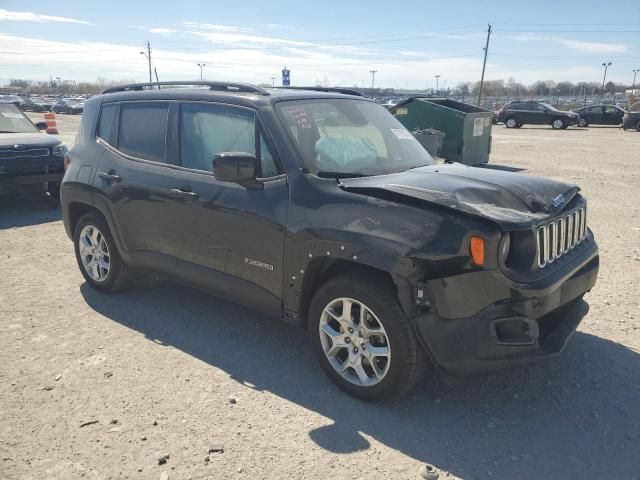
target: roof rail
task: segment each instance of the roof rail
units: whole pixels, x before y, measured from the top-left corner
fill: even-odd
[[[244,83],[226,82],[189,81],[188,81],[165,81],[161,82],[139,83],[121,85],[107,88],[102,91],[101,94],[130,91],[141,91],[147,89],[166,87],[187,86],[208,86],[210,90],[231,92],[244,93],[256,93],[262,95],[270,95],[265,89],[254,85]]]
[[[363,94],[357,90],[339,87],[323,87],[317,86],[313,87],[291,86],[277,86],[279,87],[272,87],[278,89],[303,90],[318,91],[323,92],[338,93],[347,95],[358,96],[363,96]]]

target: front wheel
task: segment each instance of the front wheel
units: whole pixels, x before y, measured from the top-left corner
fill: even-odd
[[[401,310],[392,286],[382,279],[374,276],[356,273],[337,276],[329,280],[317,291],[310,305],[308,332],[312,347],[323,369],[335,384],[346,393],[365,401],[374,401],[396,399],[409,392],[422,376],[425,364],[425,353],[415,337],[409,321]]]
[[[86,281],[97,290],[104,292],[114,292],[125,288],[130,277],[129,269],[122,259],[114,241],[108,226],[103,218],[96,213],[90,212],[81,217],[76,226],[74,234],[74,243],[77,262]]]
[[[557,118],[553,120],[551,125],[553,129],[562,129],[565,127],[565,123],[563,119],[559,118]]]
[[[638,123],[636,125],[636,129],[639,133],[640,131],[640,121],[638,121]]]
[[[516,128],[518,124],[515,118],[508,118],[505,122],[506,129],[507,128]]]
[[[587,127],[589,125],[587,121],[585,119],[581,118],[578,123],[579,126],[582,127]]]

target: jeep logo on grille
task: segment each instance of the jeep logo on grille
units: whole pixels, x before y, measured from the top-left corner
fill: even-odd
[[[565,202],[565,198],[563,194],[560,194],[556,196],[552,201],[553,206],[556,208],[564,204]]]

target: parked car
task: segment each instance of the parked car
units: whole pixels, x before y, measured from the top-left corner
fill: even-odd
[[[56,204],[59,197],[59,190],[63,175],[63,167],[64,157],[67,152],[67,147],[59,138],[41,133],[46,127],[46,122],[39,122],[35,124],[19,109],[14,104],[0,104],[0,197],[27,191],[44,191]]]
[[[15,95],[0,95],[0,104],[11,104],[15,105],[19,107],[19,109],[23,102],[22,98]]]
[[[497,122],[504,123],[507,128],[520,128],[523,124],[544,125],[549,125],[556,129],[564,129],[570,126],[578,123],[579,118],[576,113],[559,110],[552,106],[546,103],[538,101],[513,101],[506,104],[498,113],[497,118]]]
[[[52,102],[48,101],[41,97],[25,97],[21,107],[22,111],[42,112],[46,112],[50,111],[52,106]]]
[[[635,128],[640,133],[640,111],[632,111],[630,112],[626,112],[623,117],[622,126],[623,129],[626,130]]]
[[[580,108],[573,111],[579,115],[578,125],[581,127],[586,127],[591,124],[598,125],[620,125],[622,122],[624,110],[616,106],[610,105],[594,105]]]
[[[68,114],[79,114],[83,113],[84,102],[76,99],[59,99],[52,107],[52,111],[57,114],[63,113]]]
[[[587,311],[583,296],[595,285],[599,261],[597,244],[587,224],[587,205],[577,186],[539,177],[457,164],[435,165],[431,156],[385,108],[364,97],[312,89],[262,88],[251,85],[214,82],[189,88],[189,82],[164,82],[111,87],[86,103],[79,134],[60,190],[65,229],[74,244],[78,266],[88,284],[101,292],[114,292],[126,287],[134,268],[152,268],[307,329],[312,349],[328,376],[345,392],[365,400],[391,399],[407,393],[420,380],[428,356],[447,375],[462,376],[522,365],[559,354]]]

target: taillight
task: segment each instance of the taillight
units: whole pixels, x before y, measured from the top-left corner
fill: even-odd
[[[63,165],[64,167],[64,171],[66,171],[70,163],[70,158],[68,154],[67,153],[64,157]]]

